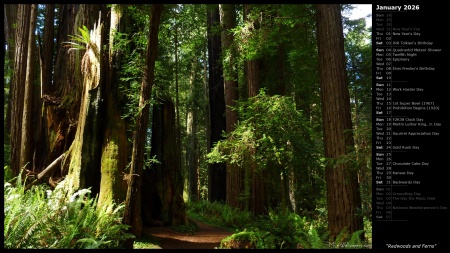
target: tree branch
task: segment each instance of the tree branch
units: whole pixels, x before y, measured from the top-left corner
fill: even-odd
[[[38,174],[36,179],[25,187],[25,191],[28,190],[34,185],[41,181],[44,177],[49,175],[61,162],[64,157],[64,154],[61,155],[41,172]]]

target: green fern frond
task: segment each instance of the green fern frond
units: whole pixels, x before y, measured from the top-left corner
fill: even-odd
[[[315,249],[319,249],[324,248],[324,246],[323,242],[316,229],[315,229],[312,224],[308,232],[309,238],[308,237],[311,247],[311,248]]]
[[[90,41],[90,33],[88,28],[87,28],[84,24],[82,28],[78,28],[79,32],[80,30],[81,36],[81,37],[84,41],[84,43],[88,44]]]
[[[70,50],[82,50],[86,49],[86,47],[90,42],[90,33],[87,27],[85,26],[81,27],[83,28],[78,28],[79,31],[81,35],[69,35],[69,37],[74,41],[64,42],[62,43],[66,45],[64,46],[71,47],[69,50],[70,53]]]

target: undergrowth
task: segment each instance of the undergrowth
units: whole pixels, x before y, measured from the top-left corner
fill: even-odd
[[[220,227],[228,228],[241,229],[247,224],[253,221],[253,215],[249,212],[240,210],[218,202],[211,203],[202,199],[201,201],[192,202],[188,202],[187,205],[188,209],[187,213],[189,217],[200,220],[206,223]]]
[[[365,228],[348,236],[345,228],[334,240],[330,240],[326,225],[326,217],[321,217],[324,219],[315,219],[290,212],[283,212],[279,210],[271,210],[268,215],[264,216],[254,217],[250,212],[242,211],[221,203],[210,203],[206,201],[188,202],[188,216],[216,226],[223,227],[234,228],[236,232],[232,235],[222,240],[220,247],[222,249],[301,249],[338,249],[371,248],[371,223],[365,219]],[[365,240],[360,239],[363,232],[365,235]]]
[[[97,198],[90,198],[90,189],[82,189],[71,195],[63,188],[61,183],[52,191],[45,185],[37,185],[26,191],[19,177],[15,186],[4,182],[4,248],[13,249],[64,249],[82,249],[121,248],[121,242],[134,236],[125,232],[128,226],[121,223],[124,204],[117,205],[113,204],[97,207]]]

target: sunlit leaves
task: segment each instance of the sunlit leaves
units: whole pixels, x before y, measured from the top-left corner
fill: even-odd
[[[80,33],[81,34],[75,35],[69,35],[69,37],[74,41],[65,42],[63,43],[70,47],[72,48],[68,50],[70,51],[71,49],[78,50],[82,50],[86,49],[86,47],[90,42],[90,34],[89,29],[85,26],[83,24],[83,27],[78,29]]]
[[[304,118],[301,112],[295,109],[295,105],[292,98],[278,95],[272,96],[266,95],[263,89],[259,95],[250,98],[245,102],[240,102],[234,110],[238,110],[241,120],[234,131],[227,135],[225,140],[217,142],[208,157],[210,162],[215,162],[228,161],[243,167],[250,159],[257,163],[259,169],[267,169],[269,165],[275,163],[285,167],[293,167],[301,160],[308,160],[313,164],[314,160],[311,155],[317,153],[317,148],[311,140],[311,131],[308,120]],[[248,156],[251,150],[256,150],[252,156]]]

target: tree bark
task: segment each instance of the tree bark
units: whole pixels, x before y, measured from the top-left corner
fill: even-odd
[[[103,124],[103,99],[102,92],[104,79],[102,58],[104,53],[102,36],[104,19],[97,12],[98,21],[92,28],[89,43],[86,43],[86,49],[81,64],[81,70],[83,74],[83,89],[76,135],[67,155],[66,162],[70,159],[69,169],[66,181],[69,192],[74,192],[78,190],[91,187],[91,194],[94,196],[99,193],[100,183],[101,147],[102,140],[101,131]]]
[[[343,34],[340,5],[336,4],[317,4],[317,31],[320,79],[324,135],[325,157],[334,160],[341,158],[350,152],[354,147],[350,109],[350,105],[345,62]],[[357,210],[361,208],[361,201],[356,170],[351,169],[347,163],[338,163],[334,165],[327,164],[326,171],[328,217],[328,227],[331,239],[336,237],[346,227],[349,234],[359,230],[363,229],[363,223],[362,216],[357,215]]]
[[[55,4],[45,4],[45,18],[43,38],[42,41],[40,33],[38,36],[39,47],[38,48],[40,72],[40,89],[34,89],[33,110],[34,118],[33,122],[34,128],[34,136],[35,148],[33,156],[34,164],[35,168],[42,169],[45,167],[46,160],[49,153],[49,146],[47,141],[48,131],[45,115],[47,115],[47,108],[44,102],[44,95],[46,98],[47,87],[51,86],[52,80],[53,61],[54,49],[54,31],[55,9]]]
[[[54,43],[54,24],[55,8],[55,4],[46,4],[46,12],[44,30],[43,38],[44,44],[43,46],[41,80],[42,90],[41,98],[42,95],[47,93],[47,88],[51,86],[52,82],[52,75]]]
[[[104,58],[106,62],[104,64],[107,74],[104,87],[105,97],[105,124],[102,148],[100,190],[98,204],[100,207],[104,203],[120,203],[125,201],[127,189],[127,183],[124,179],[124,174],[127,163],[127,143],[125,123],[120,114],[118,106],[119,94],[118,88],[119,84],[119,78],[118,73],[121,67],[117,60],[120,59],[119,52],[112,51],[114,44],[114,33],[119,30],[121,14],[114,5],[111,9],[111,14],[109,36],[109,53]]]
[[[191,74],[189,82],[190,86],[189,105],[187,109],[187,120],[186,127],[187,125],[186,134],[187,132],[188,145],[186,150],[187,172],[188,175],[187,182],[188,197],[189,201],[194,201],[198,200],[198,184],[199,186],[198,177],[198,170],[199,166],[198,161],[198,156],[197,121],[197,110],[195,101],[197,96],[196,95],[196,87],[195,76],[197,69],[198,64],[198,60],[196,59],[192,62],[191,69]]]
[[[15,48],[15,53],[14,72],[13,81],[10,88],[11,92],[11,137],[10,141],[11,145],[11,168],[15,175],[19,175],[21,167],[21,149],[20,147],[22,135],[22,129],[21,125],[23,114],[24,98],[27,63],[28,47],[31,13],[31,5],[27,4],[18,4],[18,10],[16,27]]]
[[[142,229],[141,204],[141,180],[144,162],[143,164],[149,114],[149,103],[151,96],[154,79],[154,73],[155,63],[158,52],[158,35],[161,12],[163,7],[162,4],[153,4],[150,19],[150,27],[148,37],[146,55],[146,62],[142,82],[139,106],[141,110],[137,117],[135,130],[133,136],[133,143],[131,167],[130,169],[128,187],[125,204],[123,223],[131,226],[130,232],[139,238],[141,237]],[[130,239],[125,242],[125,248],[133,248],[134,239]]]
[[[59,157],[37,175],[36,179],[25,187],[25,190],[32,188],[30,187],[40,182],[41,180],[49,175],[61,162],[64,156],[65,155],[62,155]]]
[[[209,10],[207,18],[208,22],[208,54],[209,76],[209,84],[210,126],[210,140],[208,144],[208,152],[212,149],[213,145],[222,138],[222,132],[226,130],[225,113],[224,88],[223,83],[223,71],[220,63],[221,45],[221,38],[220,34],[214,33],[213,29],[220,24],[219,4],[215,4],[213,8]],[[208,199],[210,202],[219,201],[226,202],[226,167],[225,163],[208,164]]]
[[[175,107],[171,98],[167,95],[158,98],[159,104],[154,106],[153,113],[152,140],[152,144],[151,157],[155,156],[160,163],[152,165],[152,168],[144,171],[144,178],[149,179],[151,174],[155,177],[153,181],[146,181],[142,188],[147,194],[142,198],[147,201],[143,201],[143,206],[160,201],[161,205],[159,210],[152,210],[152,215],[155,213],[160,214],[156,217],[146,217],[146,221],[161,220],[164,225],[170,225],[175,226],[187,224],[186,209],[183,197],[183,180],[181,172],[179,147],[176,142],[175,113]],[[156,184],[156,194],[148,198],[153,191],[149,188]],[[158,208],[157,204],[152,208]],[[148,213],[150,208],[146,208]]]
[[[34,76],[35,38],[34,31],[36,26],[37,12],[37,5],[32,3],[31,8],[30,21],[28,39],[28,50],[26,74],[25,86],[24,95],[23,101],[24,101],[22,118],[21,145],[20,167],[26,169],[33,168],[33,164],[32,153],[34,150],[32,122],[33,88],[34,84]]]
[[[234,69],[236,64],[236,52],[233,45],[234,39],[234,35],[230,30],[236,27],[236,15],[234,7],[234,4],[219,4],[221,20],[222,51],[224,56],[223,66],[224,70],[224,85],[226,128],[226,133],[229,134],[235,129],[238,118],[237,112],[230,107],[235,107],[238,99],[238,88],[237,73]],[[235,165],[228,162],[226,165],[227,170],[226,179],[226,203],[231,206],[236,208],[243,209],[244,207],[243,199],[244,189],[244,179],[243,168]]]
[[[80,35],[78,28],[85,26],[92,29],[97,21],[100,11],[107,5],[95,4],[60,4],[57,12],[59,20],[57,38],[57,51],[55,58],[53,83],[45,89],[49,92],[44,95],[47,130],[48,134],[49,152],[46,161],[53,161],[63,153],[67,152],[72,146],[77,132],[77,128],[79,117],[82,97],[85,91],[83,76],[81,69],[81,61],[85,50],[71,50],[63,43],[71,40],[69,35]],[[58,181],[67,175],[71,161],[71,154],[68,154],[61,163],[62,169],[54,171],[51,180]],[[97,192],[99,183],[95,183],[97,188],[92,190]],[[99,170],[96,177],[99,181]],[[102,15],[106,15],[106,11],[102,11]],[[101,95],[99,93],[90,95]]]
[[[253,214],[263,214],[267,212],[266,205],[266,185],[264,181],[264,175],[268,173],[264,171],[258,171],[256,167],[256,162],[252,159],[256,151],[255,149],[249,151],[249,155],[250,159],[249,164],[249,170],[248,172],[252,174],[247,176],[247,180],[251,178],[250,201],[250,209]],[[258,95],[260,87],[260,66],[261,64],[259,59],[253,59],[244,61],[246,73],[247,89],[247,93],[248,97],[252,97]],[[244,20],[252,22],[256,22],[257,21],[248,20],[248,14],[250,13],[252,6],[248,4],[244,4]],[[258,28],[258,25],[254,26]]]

